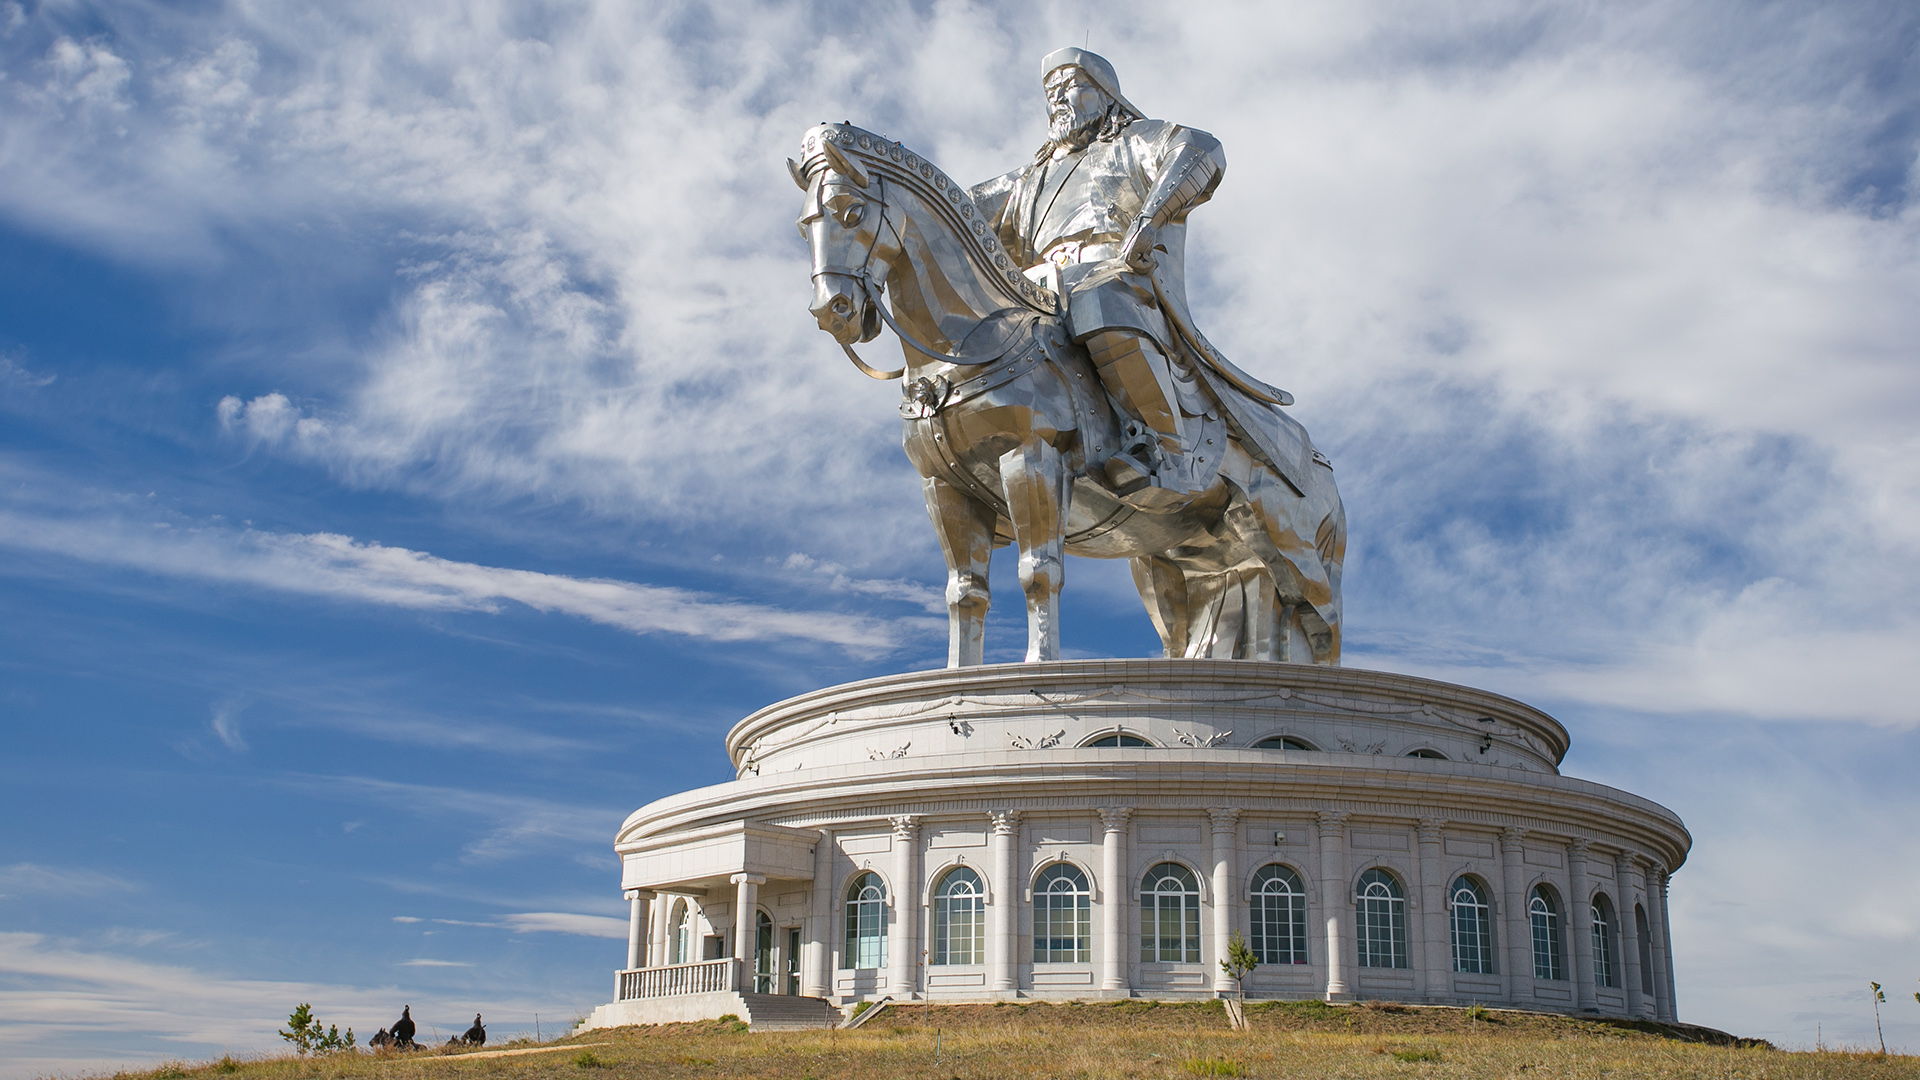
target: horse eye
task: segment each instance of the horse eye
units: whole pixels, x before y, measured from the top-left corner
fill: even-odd
[[[843,226],[850,228],[857,227],[864,218],[865,203],[856,202],[846,206],[839,211],[838,216]]]

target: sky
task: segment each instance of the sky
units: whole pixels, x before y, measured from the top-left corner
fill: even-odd
[[[1230,164],[1216,198],[1192,217],[1188,273],[1197,321],[1238,364],[1297,395],[1294,411],[1334,463],[1349,515],[1346,664],[1464,682],[1528,700],[1560,718],[1575,739],[1563,771],[1648,796],[1682,815],[1696,842],[1671,891],[1682,1018],[1794,1046],[1872,1041],[1868,980],[1887,985],[1886,1042],[1920,1052],[1920,715],[1912,696],[1920,642],[1920,209],[1920,12],[1910,5],[1735,2],[748,3],[3,0],[0,37],[0,1080],[271,1050],[294,1004],[365,1036],[410,1004],[424,1031],[451,1034],[483,1011],[496,1039],[562,1026],[608,998],[625,943],[613,830],[638,805],[731,775],[721,736],[758,706],[824,685],[944,662],[943,567],[899,438],[894,389],[859,376],[808,315],[807,258],[783,161],[811,123],[845,118],[905,142],[959,178],[986,178],[1026,160],[1045,133],[1038,58],[1065,43],[1103,52],[1144,111],[1217,134]],[[1143,656],[1158,648],[1123,565],[1070,560],[1063,635],[1069,656]],[[988,658],[1018,660],[1024,635],[1012,562],[1000,552]]]

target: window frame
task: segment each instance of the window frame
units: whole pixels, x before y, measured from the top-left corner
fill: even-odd
[[[1536,980],[1553,981],[1566,981],[1564,920],[1554,890],[1548,885],[1540,882],[1528,892],[1527,911],[1532,943],[1533,963],[1533,976]]]
[[[1142,963],[1201,963],[1199,910],[1201,897],[1199,876],[1192,868],[1178,861],[1163,860],[1150,867],[1140,878],[1140,916],[1141,920],[1140,957]],[[1169,880],[1175,880],[1182,887],[1174,891],[1162,890],[1159,885]],[[1163,946],[1170,940],[1177,942],[1171,957]],[[1171,928],[1174,932],[1171,937],[1165,932]]]
[[[971,966],[985,964],[985,904],[987,891],[985,881],[973,867],[962,864],[947,869],[939,875],[933,893],[932,913],[933,930],[928,962],[930,966]],[[956,948],[956,927],[965,938],[964,948]]]
[[[1356,958],[1358,967],[1380,969],[1408,969],[1410,965],[1406,919],[1406,889],[1399,877],[1386,867],[1377,866],[1366,869],[1357,879],[1354,889]]]
[[[891,893],[885,881],[877,871],[863,869],[853,876],[842,893],[845,900],[844,937],[842,955],[842,968],[853,970],[885,970],[888,965],[888,903]],[[869,889],[877,891],[869,896]]]
[[[1491,889],[1475,875],[1463,873],[1456,876],[1449,889],[1447,902],[1449,933],[1453,971],[1460,974],[1495,975],[1497,951],[1494,945]],[[1464,941],[1463,928],[1477,940],[1471,943]],[[1462,891],[1471,895],[1471,902],[1461,902]],[[1472,919],[1472,926],[1463,926],[1463,919]],[[1475,952],[1470,961],[1465,955],[1470,949]]]
[[[669,964],[681,964],[694,962],[693,952],[694,926],[693,905],[685,898],[676,899],[669,911]]]
[[[1285,863],[1275,861],[1262,865],[1250,880],[1248,905],[1249,945],[1261,964],[1288,965],[1310,964],[1309,939],[1306,929],[1308,898],[1304,878],[1297,869]],[[1271,888],[1276,882],[1286,887],[1281,890]]]
[[[1032,962],[1036,964],[1091,964],[1091,919],[1092,877],[1083,867],[1063,859],[1044,866],[1035,876],[1032,891]],[[1053,888],[1054,882],[1065,882],[1071,887],[1063,889]],[[1068,949],[1054,947],[1061,941],[1070,942]],[[1059,931],[1064,925],[1068,932],[1064,937]],[[1077,884],[1068,879],[1078,878]]]
[[[1591,935],[1594,980],[1597,987],[1611,989],[1619,988],[1621,980],[1617,954],[1618,940],[1617,910],[1605,892],[1600,892],[1593,895],[1590,903]]]
[[[1253,744],[1252,748],[1257,749],[1319,752],[1318,748],[1299,736],[1282,734],[1264,737]],[[1298,745],[1286,745],[1292,743]]]

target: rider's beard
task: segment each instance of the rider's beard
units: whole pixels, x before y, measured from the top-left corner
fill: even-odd
[[[1105,118],[1105,102],[1101,108],[1093,110],[1078,110],[1069,104],[1063,104],[1049,115],[1049,140],[1052,145],[1073,150],[1082,149],[1093,141]]]

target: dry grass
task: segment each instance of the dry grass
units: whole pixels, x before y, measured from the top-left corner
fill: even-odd
[[[1337,1008],[1316,1002],[1248,1004],[1249,1032],[1231,1032],[1220,1003],[1093,1003],[898,1007],[860,1030],[754,1034],[722,1021],[597,1031],[554,1043],[560,1052],[474,1060],[434,1051],[220,1062],[117,1075],[116,1080],[561,1080],[690,1080],[722,1077],[791,1080],[984,1080],[988,1078],[1185,1080],[1194,1076],[1406,1078],[1767,1078],[1773,1080],[1920,1077],[1920,1057],[1858,1052],[1785,1052],[1751,1041],[1705,1043],[1699,1030],[1495,1011],[1476,1019],[1465,1010],[1376,1005]],[[602,1044],[576,1050],[573,1042]]]

